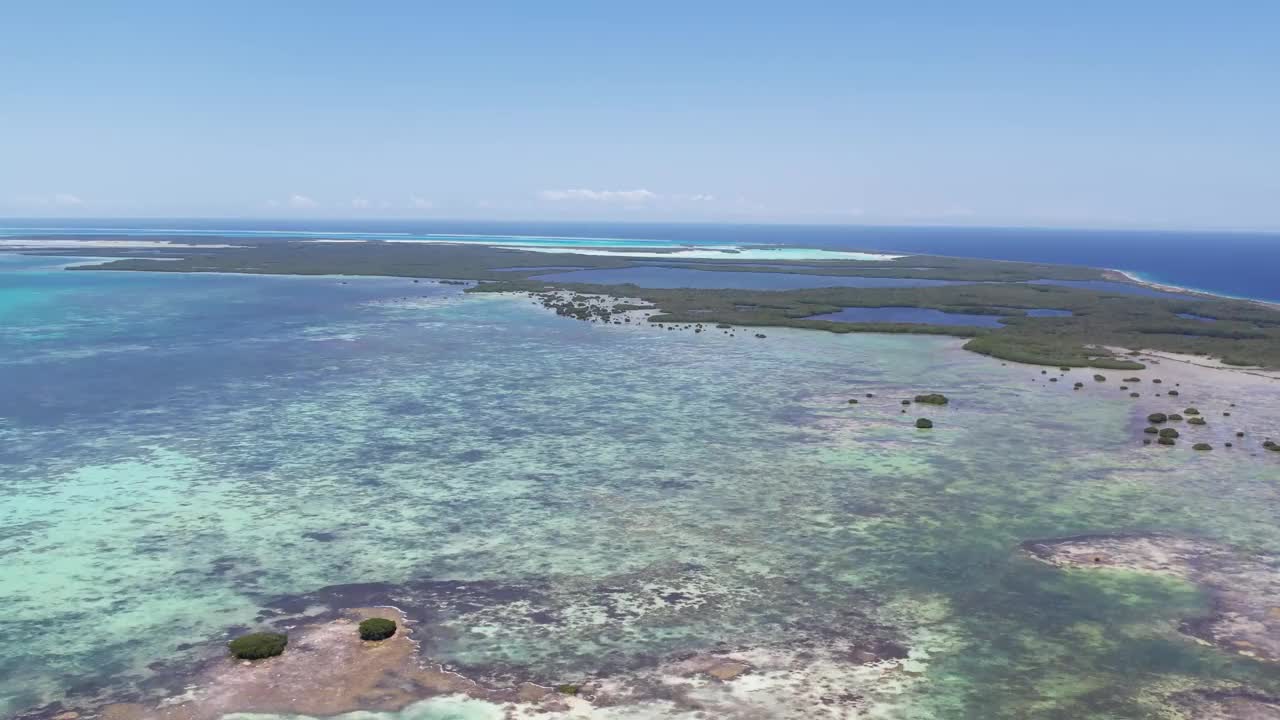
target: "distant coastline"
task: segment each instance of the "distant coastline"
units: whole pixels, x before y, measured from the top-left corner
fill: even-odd
[[[554,243],[613,240],[630,247],[683,246],[783,247],[846,251],[940,256],[1120,269],[1140,280],[1228,298],[1280,303],[1280,284],[1275,282],[1274,268],[1280,267],[1280,236],[1273,232],[1063,229],[996,227],[941,227],[701,223],[506,221],[427,219],[374,220],[366,219],[117,219],[62,219],[0,220],[0,237],[65,235],[144,234],[152,238],[161,233],[209,236],[239,234],[241,238],[330,237],[406,238],[429,235],[462,239],[528,237]]]

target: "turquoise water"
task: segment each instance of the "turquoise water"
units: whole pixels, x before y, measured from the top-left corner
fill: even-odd
[[[175,236],[229,240],[279,240],[286,239],[325,242],[445,243],[478,244],[552,253],[574,251],[583,254],[604,254],[617,257],[693,258],[770,259],[885,260],[893,256],[855,252],[779,246],[773,243],[719,243],[702,240],[677,241],[638,238],[562,235],[414,232],[370,232],[364,229],[355,231],[337,229],[326,231],[238,227],[233,221],[226,227],[107,227],[42,225],[22,227],[0,227],[0,246],[21,248],[25,239],[33,247],[62,241],[60,247],[74,247],[82,243],[92,244],[95,240],[127,239],[166,242]]]
[[[744,271],[740,272],[715,272],[673,267],[631,267],[616,269],[598,269],[551,273],[535,276],[531,279],[555,282],[614,284],[632,284],[644,288],[690,288],[713,289],[778,290],[832,287],[884,288],[889,287],[927,287],[959,284],[955,281],[902,278],[884,278],[849,276],[833,276]]]
[[[857,664],[832,659],[821,672],[861,688],[892,717],[1136,717],[1163,690],[1228,680],[1280,692],[1276,669],[1190,642],[1176,632],[1177,621],[1204,608],[1191,586],[1125,574],[1063,573],[1025,559],[1016,548],[1026,538],[1146,529],[1196,533],[1256,550],[1280,553],[1280,465],[1267,454],[1154,450],[1139,443],[1150,397],[1136,402],[1111,387],[1049,384],[1039,372],[963,352],[949,339],[769,330],[767,339],[594,324],[554,316],[524,297],[464,296],[454,287],[400,280],[66,272],[54,260],[0,256],[0,604],[0,713],[58,701],[156,692],[189,661],[218,654],[227,633],[273,611],[390,599],[419,619],[423,652],[487,683],[635,676],[668,657],[717,648],[830,657],[840,642],[883,640],[910,648],[915,670],[892,692],[861,676]],[[1238,400],[1235,419],[1256,436],[1280,426],[1280,398],[1186,380],[1179,402],[1211,410]],[[437,700],[400,713],[399,718],[495,717],[493,706]],[[946,408],[901,408],[900,399],[936,389],[953,398]],[[754,695],[809,702],[793,685],[762,686]],[[33,622],[57,628],[56,642],[29,642]],[[911,427],[918,415],[936,420],[932,432]],[[1227,436],[1231,427],[1216,421],[1202,432]]]

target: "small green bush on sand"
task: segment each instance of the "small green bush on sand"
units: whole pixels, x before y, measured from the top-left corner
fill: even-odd
[[[261,632],[244,635],[230,641],[228,645],[231,652],[237,658],[248,660],[262,659],[279,655],[283,652],[288,642],[287,635],[278,633]]]
[[[363,621],[359,624],[359,633],[362,640],[371,641],[380,641],[392,637],[397,631],[397,624],[392,620],[384,618],[371,618]]]

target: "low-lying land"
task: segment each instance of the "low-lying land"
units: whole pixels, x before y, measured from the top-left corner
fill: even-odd
[[[840,332],[872,332],[942,334],[969,338],[966,349],[1007,360],[1041,365],[1138,369],[1141,363],[1107,348],[1124,347],[1213,357],[1236,366],[1280,367],[1280,310],[1258,303],[1190,294],[1180,297],[1134,295],[1119,292],[1027,283],[1031,280],[1127,280],[1097,268],[913,255],[886,261],[781,261],[768,264],[733,260],[733,254],[714,260],[639,260],[622,256],[549,253],[464,244],[356,243],[233,240],[237,247],[216,247],[233,241],[210,237],[173,239],[205,245],[197,248],[95,249],[94,254],[119,259],[78,269],[155,271],[424,277],[479,281],[469,292],[542,292],[558,288],[580,293],[633,298],[659,309],[650,322],[782,326]],[[703,271],[829,275],[946,280],[961,284],[914,288],[862,288],[840,287],[794,290],[652,289],[631,286],[539,281],[549,266],[594,269],[651,267],[655,264]],[[906,323],[846,323],[813,317],[850,308],[905,307],[1000,316],[1000,328]],[[1069,316],[1033,317],[1026,312],[1047,309],[1071,311]]]

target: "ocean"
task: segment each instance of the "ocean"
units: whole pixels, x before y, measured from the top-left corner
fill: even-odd
[[[89,220],[0,220],[0,237],[28,232],[57,232],[108,233],[126,229],[151,233],[186,230],[240,233],[262,238],[264,232],[342,234],[358,237],[386,237],[444,234],[505,237],[516,236],[599,238],[672,241],[697,245],[776,245],[846,251],[865,250],[918,253],[1105,267],[1127,271],[1149,281],[1235,297],[1280,301],[1280,233],[905,227],[565,222],[495,222],[444,220],[360,220],[95,219]]]

